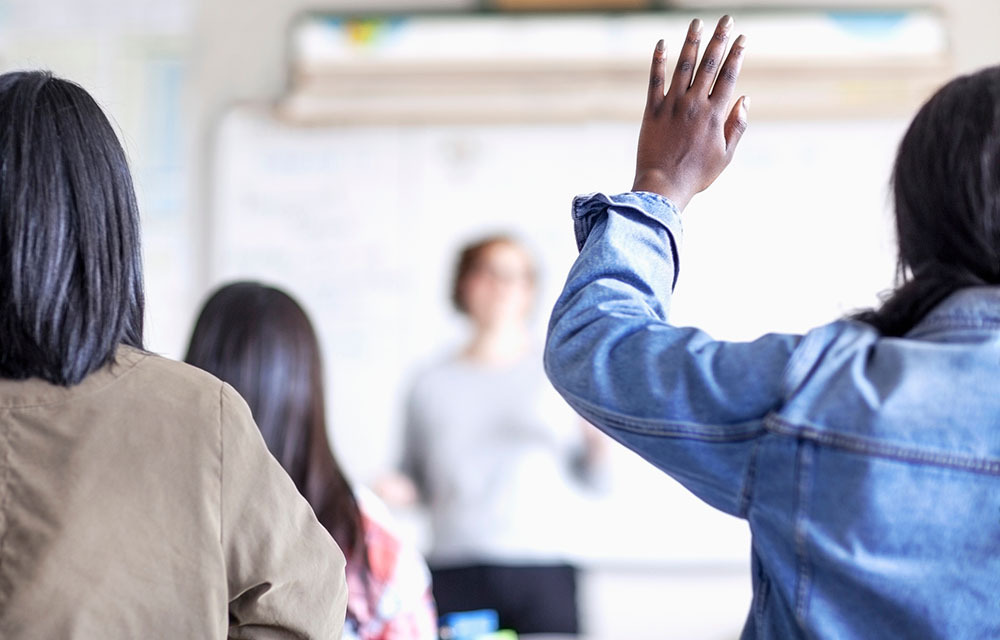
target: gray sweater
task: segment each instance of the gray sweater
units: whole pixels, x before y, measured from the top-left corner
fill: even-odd
[[[452,357],[424,370],[412,386],[407,406],[402,470],[414,479],[430,511],[434,537],[429,561],[440,567],[479,563],[514,564],[542,564],[566,561],[570,542],[580,522],[586,498],[579,480],[586,480],[591,470],[586,468],[580,418],[555,393],[544,374],[540,353],[534,353],[511,366],[491,367]]]

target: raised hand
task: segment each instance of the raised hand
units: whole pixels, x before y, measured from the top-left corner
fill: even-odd
[[[730,162],[738,142],[746,129],[749,101],[745,95],[730,105],[743,60],[745,37],[741,34],[735,41],[726,57],[726,47],[734,21],[729,16],[724,16],[719,22],[707,46],[700,66],[695,69],[702,32],[702,22],[696,18],[690,25],[686,40],[680,52],[668,90],[664,93],[665,77],[665,48],[663,40],[657,43],[653,56],[647,101],[639,136],[636,173],[632,191],[650,191],[666,197],[681,211],[695,194],[710,186]]]

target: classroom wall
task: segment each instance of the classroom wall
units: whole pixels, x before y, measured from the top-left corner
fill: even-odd
[[[200,0],[196,14],[191,52],[190,93],[193,98],[191,112],[193,139],[189,163],[191,198],[190,223],[192,240],[199,249],[194,256],[192,291],[194,300],[204,295],[209,284],[208,250],[214,228],[208,210],[210,174],[208,170],[215,126],[228,108],[238,103],[277,99],[286,87],[286,51],[288,25],[301,12],[309,10],[328,10],[332,12],[359,12],[425,10],[459,10],[482,5],[475,0],[245,0]],[[996,38],[995,25],[1000,23],[1000,3],[980,0],[941,0],[937,4],[945,10],[953,24],[954,69],[961,72],[1000,62],[1000,38]],[[866,0],[789,0],[774,2],[763,0],[679,0],[675,5],[687,7],[705,7],[705,17],[728,10],[757,6],[870,6]],[[889,0],[879,5],[936,4]],[[164,345],[169,349],[180,349],[181,345]]]
[[[453,9],[471,8],[481,4],[475,0],[284,0],[203,0],[196,21],[192,92],[197,96],[194,115],[203,151],[209,143],[211,125],[225,107],[239,101],[278,97],[285,86],[285,43],[287,24],[304,10],[355,11]],[[939,3],[954,20],[954,45],[956,68],[960,71],[971,70],[1000,60],[1000,40],[996,36],[995,25],[1000,23],[1000,3],[980,0],[943,0]],[[728,2],[688,0],[676,4],[688,7],[706,6],[705,16],[723,11],[724,7],[769,6],[869,6],[870,2],[859,0],[828,1],[792,0],[769,2],[738,0]],[[912,2],[913,5],[936,4],[932,2]]]
[[[194,192],[198,195],[198,207],[191,215],[198,225],[202,258],[197,267],[201,275],[200,294],[207,285],[208,266],[207,253],[213,231],[210,218],[202,213],[208,209],[209,190],[205,181],[211,178],[206,171],[211,154],[214,126],[229,107],[242,102],[274,99],[281,95],[286,85],[286,48],[289,23],[303,11],[319,10],[367,12],[385,10],[464,9],[475,4],[470,0],[228,0],[202,0],[194,35],[192,93],[197,97],[193,119],[198,147],[192,159]]]

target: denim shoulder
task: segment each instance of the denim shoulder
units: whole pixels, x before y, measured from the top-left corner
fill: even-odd
[[[863,357],[875,347],[880,337],[879,332],[872,326],[856,320],[842,319],[813,329],[804,336],[789,360],[783,377],[783,394],[786,401],[790,401],[800,393],[808,383],[815,382],[817,376],[821,377],[835,369],[839,369],[859,357]]]

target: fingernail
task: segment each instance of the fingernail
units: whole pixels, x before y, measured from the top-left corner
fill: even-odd
[[[690,27],[691,31],[696,32],[700,32],[702,29],[702,22],[700,18],[695,18],[692,22]]]
[[[661,39],[657,42],[656,46],[656,50],[661,52],[664,50],[665,46],[665,39]]]
[[[746,36],[741,33],[735,41],[733,45],[734,47],[745,48]]]
[[[742,103],[742,107],[745,113],[748,113],[750,105],[751,100],[749,96],[744,96],[743,99]]]
[[[728,15],[724,15],[720,21],[720,25],[724,28],[727,29],[731,27],[733,23],[732,17]]]

